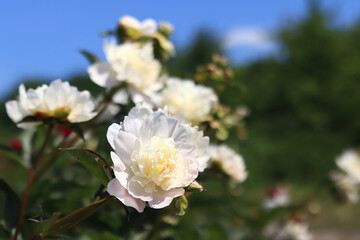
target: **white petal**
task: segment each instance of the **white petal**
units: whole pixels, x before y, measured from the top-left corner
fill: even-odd
[[[152,194],[150,193],[145,192],[143,187],[137,182],[132,179],[131,178],[128,182],[128,186],[127,187],[129,194],[130,194],[136,198],[138,198],[144,201],[151,201],[153,198]]]
[[[138,117],[134,117],[126,116],[124,119],[123,124],[123,128],[124,126],[125,131],[129,132],[136,136],[139,136],[139,134],[141,127],[143,123],[143,119]]]
[[[110,153],[114,168],[118,169],[116,170],[119,171],[125,171],[126,169],[126,167],[118,156],[117,156],[115,152],[111,151],[111,153]]]
[[[121,185],[117,179],[112,179],[108,184],[107,189],[108,193],[113,196],[114,196],[120,200],[124,205],[129,206],[135,208],[138,212],[142,213],[145,207],[145,202],[130,195],[126,189]]]
[[[15,122],[17,122],[21,121],[24,117],[28,115],[18,101],[14,100],[13,100],[6,102],[6,105],[5,105],[8,116]]]
[[[139,140],[132,134],[124,131],[120,131],[117,136],[114,140],[115,151],[116,153],[124,164],[127,165],[131,163],[131,153],[137,148],[139,144]]]
[[[17,124],[17,127],[25,129],[29,129],[42,124],[42,122],[38,121],[34,122],[26,122]]]
[[[59,84],[59,80],[55,80],[57,81],[52,82],[50,86],[45,90],[44,95],[44,102],[51,112],[52,111],[54,110],[61,105],[61,103],[58,99],[58,95],[63,91],[60,90],[61,86],[61,80]]]
[[[167,118],[165,114],[161,112],[155,112],[152,116],[146,119],[141,127],[140,132],[140,136],[143,142],[149,139],[154,136],[157,136],[167,138],[169,134],[168,123]]]
[[[114,142],[115,137],[119,134],[121,127],[119,124],[114,123],[110,125],[107,132],[107,139],[112,148],[115,149]]]
[[[150,36],[156,33],[157,29],[157,23],[152,19],[147,19],[142,22],[142,23],[139,30],[144,35]]]
[[[114,94],[114,95],[112,99],[113,102],[116,103],[125,105],[128,104],[129,100],[128,101],[129,95],[130,94],[128,94],[126,89],[122,89],[118,91]]]
[[[127,171],[127,167],[124,164],[116,154],[115,152],[111,152],[111,157],[114,166],[113,169],[116,179],[118,179],[121,184],[123,187],[127,187],[127,186],[129,175]]]
[[[116,81],[113,74],[111,66],[109,63],[100,62],[92,65],[87,70],[90,77],[92,81],[98,85],[103,87],[110,88],[116,85]]]
[[[168,191],[158,191],[154,196],[153,200],[148,202],[151,208],[159,209],[162,208],[169,206],[174,198],[181,196],[185,193],[185,190],[183,188],[180,188],[176,189],[172,189]]]
[[[147,105],[145,104],[137,104],[136,106],[131,109],[128,115],[129,116],[139,117],[143,119],[145,119],[145,118],[153,113],[152,109]]]

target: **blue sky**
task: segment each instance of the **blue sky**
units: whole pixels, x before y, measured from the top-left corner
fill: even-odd
[[[175,32],[173,39],[177,47],[186,45],[196,31],[204,26],[211,29],[220,37],[226,39],[229,56],[236,62],[243,63],[275,50],[274,45],[268,38],[268,34],[274,31],[288,18],[296,18],[302,16],[306,10],[306,0],[231,0],[185,0],[181,1],[161,0],[133,0],[129,1],[115,0],[94,1],[90,0],[38,0],[24,1],[3,1],[0,5],[0,29],[1,33],[0,42],[0,92],[1,96],[18,85],[23,78],[36,77],[51,79],[61,78],[66,80],[72,73],[85,73],[88,65],[84,58],[78,53],[78,49],[85,49],[102,56],[102,38],[97,35],[102,31],[112,29],[121,15],[131,15],[141,20],[149,18],[171,22],[175,27]],[[360,17],[360,0],[323,0],[323,5],[331,9],[336,9],[339,24],[349,24]],[[243,38],[244,33],[248,36]]]

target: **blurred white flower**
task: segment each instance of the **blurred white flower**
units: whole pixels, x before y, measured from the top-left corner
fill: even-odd
[[[199,153],[203,152],[196,149],[199,147],[191,142],[199,136],[191,137],[191,132],[176,119],[168,117],[162,110],[154,112],[149,108],[138,105],[132,109],[127,117],[119,124],[113,124],[109,127],[107,135],[108,141],[115,152],[111,152],[111,157],[114,164],[113,170],[116,178],[110,181],[107,187],[107,191],[112,195],[118,198],[123,204],[136,208],[140,212],[144,211],[143,210],[147,201],[152,208],[163,208],[169,205],[173,199],[184,194],[184,187],[186,187],[194,181],[198,175],[198,159],[204,157]],[[208,142],[208,139],[204,140],[199,138],[200,141]]]
[[[155,20],[151,19],[145,19],[145,20],[141,22],[135,18],[131,16],[125,15],[119,19],[119,25],[121,25],[125,27],[130,27],[135,29],[140,32],[143,36],[150,36],[154,35],[157,31],[157,24]]]
[[[115,41],[105,42],[104,45],[104,51],[108,62],[99,62],[92,65],[88,68],[88,72],[92,80],[98,85],[103,87],[110,88],[120,85],[120,83],[126,83],[128,87],[132,100],[136,103],[147,100],[154,102],[158,101],[158,95],[156,92],[162,88],[163,84],[163,79],[159,77],[161,66],[159,62],[153,57],[153,46],[149,43],[142,45],[139,43],[125,43],[121,45],[117,45]]]
[[[358,183],[360,183],[360,155],[354,150],[346,150],[341,156],[336,159],[336,162],[339,168],[341,169]]]
[[[213,106],[218,102],[218,98],[214,92],[211,88],[199,85],[195,85],[194,81],[190,80],[183,80],[175,78],[169,78],[166,82],[166,86],[162,92],[162,105],[168,107],[169,113],[175,116],[184,121],[188,121],[196,123],[206,120]]]
[[[349,201],[351,203],[357,203],[359,200],[359,194],[358,196],[359,188],[358,183],[352,178],[348,175],[341,172],[335,171],[330,173],[330,178],[334,183],[338,193],[339,193],[343,200]]]
[[[237,183],[243,182],[247,177],[247,173],[245,169],[245,166],[243,158],[238,154],[227,146],[225,145],[220,145],[218,146],[214,145],[210,145],[209,150],[213,164],[215,164],[219,165],[222,170],[231,177],[232,180]]]
[[[266,198],[263,203],[263,207],[266,209],[271,209],[279,207],[284,207],[288,205],[290,201],[290,199],[289,194],[286,188],[280,185],[278,185],[269,189],[266,194],[267,195]]]
[[[199,172],[202,172],[208,167],[210,159],[209,146],[209,139],[208,137],[204,137],[203,132],[198,130],[198,126],[192,126],[189,124],[184,124],[183,126],[185,127],[186,131],[187,141],[191,144],[197,147],[194,150],[197,156],[198,156],[196,160],[198,163],[198,168]]]
[[[19,86],[19,101],[13,100],[6,102],[6,110],[9,116],[16,124],[28,116],[33,116],[37,117],[39,121],[30,123],[21,123],[17,126],[26,128],[40,123],[41,119],[48,118],[55,118],[61,121],[76,122],[82,122],[92,119],[97,113],[94,112],[95,105],[91,100],[90,92],[86,91],[78,91],[77,87],[70,86],[69,82],[63,82],[59,79],[50,83],[50,85],[43,85],[35,89],[30,89],[26,90],[23,84]]]
[[[313,239],[312,235],[309,233],[308,229],[308,225],[307,223],[297,219],[292,219],[287,222],[287,223],[284,229],[280,233],[277,239],[280,240],[309,240]]]

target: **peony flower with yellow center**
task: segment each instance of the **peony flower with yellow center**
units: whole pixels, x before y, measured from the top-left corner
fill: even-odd
[[[212,89],[204,86],[199,85],[195,85],[194,81],[190,80],[183,80],[175,78],[171,78],[166,81],[166,86],[162,93],[162,105],[167,106],[169,113],[177,117],[182,120],[191,122],[196,123],[206,120],[207,116],[209,115],[212,108],[218,101],[218,99],[216,95]]]
[[[158,97],[157,91],[161,89],[163,85],[163,79],[159,77],[161,66],[159,62],[153,57],[153,46],[149,43],[143,45],[139,43],[132,43],[130,42],[119,45],[118,46],[114,40],[109,42],[105,41],[104,46],[104,51],[106,56],[107,62],[98,62],[92,65],[88,68],[88,72],[93,82],[102,87],[111,88],[119,85],[122,83],[126,83],[131,97],[135,103],[147,100],[151,102],[156,101]]]
[[[74,122],[72,123],[88,121],[93,118],[96,114],[94,111],[95,106],[91,99],[90,93],[87,91],[78,91],[77,87],[70,86],[69,82],[63,82],[59,79],[50,83],[50,85],[43,85],[35,89],[26,90],[23,84],[19,86],[19,101],[15,100],[8,101],[6,104],[6,110],[10,118],[21,127],[26,128],[38,124],[40,124],[42,119],[50,118],[54,118],[60,121],[67,122]],[[18,123],[27,116],[32,116],[36,117],[38,121],[27,123]]]
[[[144,209],[146,201],[151,208],[163,208],[169,205],[173,199],[182,195],[185,193],[184,188],[194,182],[198,175],[199,159],[203,157],[198,149],[199,146],[192,143],[192,135],[179,121],[174,118],[169,117],[161,110],[153,112],[151,109],[143,106],[136,106],[130,111],[128,116],[119,124],[113,124],[109,127],[107,135],[108,140],[111,146],[115,150],[110,154],[114,165],[113,169],[116,177],[108,183],[107,190],[109,194],[116,197],[124,204],[135,208],[141,213]],[[208,142],[207,137],[202,137],[201,140]]]
[[[220,145],[218,146],[214,145],[210,145],[209,150],[211,156],[212,162],[212,164],[215,164],[219,166],[225,173],[229,175],[234,182],[239,183],[244,181],[247,177],[247,173],[245,169],[245,166],[243,158],[229,147],[225,145]]]

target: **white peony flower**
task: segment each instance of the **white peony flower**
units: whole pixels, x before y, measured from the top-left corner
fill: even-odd
[[[121,83],[126,83],[133,101],[136,103],[146,100],[155,101],[158,97],[156,92],[162,88],[164,81],[159,76],[161,69],[161,64],[153,57],[153,46],[149,43],[142,45],[139,43],[125,43],[121,45],[116,45],[116,41],[104,42],[104,51],[108,62],[99,62],[92,65],[88,68],[88,72],[92,80],[98,85],[103,87],[110,88],[117,86]]]
[[[135,18],[131,16],[126,15],[119,19],[119,25],[121,25],[125,27],[130,27],[135,29],[140,32],[143,36],[150,36],[154,35],[157,31],[157,23],[152,19],[146,19],[142,22],[139,21]]]
[[[194,81],[190,80],[182,80],[175,78],[171,78],[167,80],[165,89],[162,92],[162,105],[167,106],[170,113],[184,121],[188,121],[196,123],[206,120],[214,104],[217,103],[218,99],[216,95],[212,89],[204,86],[199,85],[195,85]]]
[[[296,219],[293,219],[288,221],[286,225],[284,230],[280,233],[278,238],[276,239],[283,240],[289,240],[287,239],[296,240],[312,240],[313,238],[311,234],[309,233],[308,228],[308,224],[302,221],[300,221]]]
[[[245,169],[245,166],[244,161],[242,157],[227,146],[225,145],[216,146],[214,145],[210,145],[209,150],[211,156],[212,162],[213,163],[219,165],[222,170],[232,178],[235,182],[239,183],[244,181],[247,177],[247,173]]]
[[[163,208],[169,205],[173,199],[184,194],[185,188],[195,180],[198,174],[198,162],[203,156],[199,155],[202,151],[197,150],[198,146],[192,143],[193,139],[198,139],[204,143],[209,140],[205,137],[192,136],[189,130],[177,120],[166,115],[162,110],[154,112],[149,108],[141,106],[135,106],[121,124],[113,124],[109,127],[107,135],[108,141],[115,152],[111,152],[111,157],[114,164],[113,169],[116,177],[108,183],[107,190],[109,194],[116,197],[124,204],[136,208],[139,213],[143,211],[146,201],[153,208]]]
[[[16,124],[28,116],[36,116],[39,120],[46,118],[56,118],[61,121],[76,122],[82,122],[87,121],[94,117],[97,113],[94,112],[95,105],[90,98],[90,93],[87,91],[80,91],[75,87],[71,86],[68,82],[63,82],[59,79],[50,83],[49,87],[45,84],[35,89],[30,89],[26,90],[23,84],[19,86],[19,101],[13,100],[6,102],[6,110],[9,116]],[[32,124],[19,124],[20,127],[28,127]],[[38,125],[39,122],[33,123]]]
[[[268,190],[266,199],[264,200],[263,205],[264,208],[269,210],[275,208],[280,207],[284,207],[288,205],[290,201],[289,193],[288,192],[286,188],[281,186],[276,186]]]
[[[335,171],[330,173],[330,178],[334,183],[337,190],[345,200],[350,202],[351,203],[357,203],[359,200],[359,194],[358,196],[359,188],[358,183],[352,178],[348,175],[341,172],[340,172]]]
[[[341,156],[336,159],[336,162],[339,168],[341,169],[358,183],[360,183],[360,155],[354,150],[349,150],[344,152]]]

